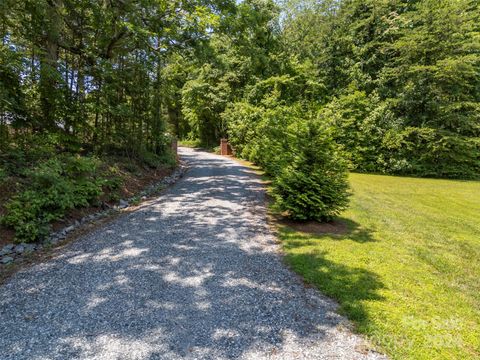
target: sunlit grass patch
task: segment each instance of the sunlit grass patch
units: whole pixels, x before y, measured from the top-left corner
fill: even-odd
[[[354,192],[350,207],[342,216],[349,230],[339,234],[306,234],[282,225],[280,232],[288,263],[308,281],[316,285],[320,290],[338,301],[342,312],[355,322],[358,331],[365,334],[394,359],[474,359],[480,356],[480,182],[453,181],[356,174],[351,174],[351,184]]]

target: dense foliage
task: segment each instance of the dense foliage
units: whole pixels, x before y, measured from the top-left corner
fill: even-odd
[[[347,206],[348,198],[347,166],[339,147],[333,140],[331,127],[326,126],[325,122],[305,116],[305,109],[298,105],[286,106],[277,105],[271,108],[267,105],[253,106],[247,103],[239,102],[225,112],[224,117],[229,126],[230,141],[237,151],[238,155],[262,166],[266,173],[272,177],[272,194],[275,200],[274,207],[280,212],[285,213],[295,220],[310,220],[329,221]]]
[[[174,160],[170,150],[171,137],[167,132],[167,122],[180,108],[181,93],[176,85],[180,80],[182,88],[185,79],[171,71],[177,58],[190,57],[207,40],[218,19],[232,4],[228,1],[180,1],[144,0],[140,1],[56,0],[31,0],[23,1],[5,0],[0,3],[0,189],[9,193],[0,195],[0,215],[4,215],[2,223],[16,230],[16,239],[28,241],[39,239],[46,234],[49,222],[59,218],[69,209],[85,206],[97,201],[102,191],[102,179],[95,170],[100,165],[105,167],[109,156],[123,157],[125,162],[140,162],[150,167],[171,165]]]
[[[284,27],[285,50],[302,61],[312,61],[319,73],[319,77],[327,90],[327,96],[319,100],[322,106],[319,114],[333,125],[337,133],[335,138],[346,150],[353,170],[362,171],[458,178],[477,178],[480,173],[480,26],[480,10],[477,0],[423,0],[415,1],[393,0],[344,1],[290,1]]]
[[[289,144],[294,144],[290,151],[292,157],[288,164],[283,165],[273,182],[273,195],[276,201],[275,206],[281,211],[285,211],[295,220],[308,220],[329,221],[345,209],[348,202],[348,194],[347,170],[345,163],[327,129],[313,121],[298,121],[292,125],[290,130],[287,134]]]
[[[57,154],[92,155],[116,154],[156,164],[168,161],[169,133],[186,140],[197,140],[209,147],[217,145],[220,138],[228,136],[238,155],[259,163],[273,177],[278,207],[300,219],[329,219],[346,205],[346,166],[353,171],[470,179],[480,175],[480,10],[477,0],[243,0],[202,0],[180,1],[152,0],[101,1],[85,0],[19,1],[5,0],[0,4],[0,149],[3,161],[0,170],[0,180],[15,175],[9,169],[17,149],[39,142],[53,146]],[[38,165],[33,159],[28,166],[32,169]]]
[[[62,217],[66,211],[78,207],[84,207],[92,204],[102,193],[102,187],[106,184],[106,180],[97,173],[98,159],[87,157],[75,157],[70,155],[49,160],[34,168],[26,171],[25,175],[30,179],[28,188],[14,196],[6,206],[7,215],[2,218],[2,223],[15,229],[17,238],[27,241],[33,241],[48,234],[49,228],[49,223]]]
[[[20,2],[7,0],[2,2],[0,10],[2,21],[0,36],[2,40],[0,55],[0,126],[1,142],[4,149],[15,141],[20,132],[47,133],[60,133],[63,137],[62,144],[70,150],[84,149],[98,152],[115,152],[135,157],[147,152],[162,154],[166,151],[165,124],[171,99],[163,95],[163,90],[168,88],[164,71],[169,57],[182,51],[187,52],[206,39],[208,27],[213,26],[221,10],[214,1],[98,1],[86,0],[24,1]]]
[[[298,219],[327,219],[345,206],[344,161],[332,161],[329,175],[317,169],[327,167],[326,158],[345,159],[351,171],[469,179],[480,177],[480,10],[478,2],[470,0],[381,0],[288,0],[276,5],[272,1],[248,0],[238,5],[235,13],[220,21],[219,31],[212,34],[205,52],[209,55],[195,60],[195,68],[188,76],[182,91],[183,126],[176,126],[180,137],[200,138],[205,144],[214,143],[224,136],[229,138],[237,154],[262,166],[273,178],[278,207]],[[293,139],[302,139],[300,127],[316,128],[317,139],[313,141],[306,137],[299,144]],[[309,143],[317,153],[308,160],[302,160]],[[328,211],[323,211],[324,196],[332,196]]]
[[[229,37],[219,33],[214,33],[209,43],[210,54],[186,84],[183,105],[191,136],[199,137],[210,143],[227,134],[235,142],[237,152],[248,157],[267,144],[254,144],[248,135],[258,130],[259,113],[246,114],[249,108],[275,101],[269,107],[303,107],[305,118],[317,118],[334,129],[333,139],[342,146],[352,170],[358,171],[454,178],[478,178],[480,171],[480,11],[477,0],[421,0],[417,1],[395,0],[287,0],[276,7],[272,2],[251,0],[241,3],[234,18],[227,18]],[[228,115],[228,122],[220,114],[239,101],[243,106],[234,106],[239,112],[237,117]],[[238,24],[245,22],[244,14],[249,12],[248,30],[235,31]],[[278,129],[262,129],[264,137],[278,136]],[[242,138],[237,134],[239,127],[243,128]],[[196,88],[197,99],[191,96]],[[179,136],[189,136],[187,131]]]

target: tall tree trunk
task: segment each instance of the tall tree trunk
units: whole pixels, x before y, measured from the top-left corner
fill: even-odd
[[[62,0],[53,0],[48,2],[46,10],[45,28],[46,31],[42,46],[42,52],[40,56],[40,85],[39,83],[40,92],[41,108],[43,117],[41,126],[43,130],[51,130],[55,128],[56,103],[59,95],[57,89],[57,83],[60,76],[57,69],[58,51],[58,44],[61,28],[62,19],[60,14],[60,10],[62,6]]]

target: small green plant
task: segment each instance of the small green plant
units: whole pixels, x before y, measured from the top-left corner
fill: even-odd
[[[109,202],[110,201],[115,202],[119,201],[121,197],[120,196],[118,193],[112,192],[108,195]]]
[[[132,205],[137,205],[141,203],[141,197],[138,195],[135,196],[129,199],[129,203]]]
[[[108,166],[108,168],[102,172],[103,184],[103,188],[109,192],[109,199],[113,201],[119,201],[119,196],[118,191],[124,183],[124,177],[119,167],[115,163],[115,165]]]
[[[127,162],[123,164],[123,168],[127,171],[132,174],[140,174],[140,170],[139,165],[134,162]],[[117,173],[120,173],[120,171],[117,166]]]
[[[96,172],[100,161],[93,157],[84,157],[67,155],[54,158],[44,162],[38,166],[25,172],[28,182],[28,189],[14,196],[6,205],[7,214],[1,219],[2,224],[14,229],[16,233],[16,239],[20,241],[32,242],[45,237],[48,233],[50,223],[63,217],[68,210],[78,207],[84,207],[89,205],[102,195],[102,187],[106,181]]]
[[[158,168],[163,166],[170,167],[174,167],[176,164],[176,160],[173,153],[169,148],[162,154],[157,154],[146,150],[139,153],[139,160],[144,164],[153,169]]]

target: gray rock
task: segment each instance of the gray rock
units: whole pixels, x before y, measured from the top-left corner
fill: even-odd
[[[66,233],[68,233],[74,230],[75,228],[75,226],[73,225],[71,225],[67,227],[64,229],[65,234]]]
[[[54,236],[49,239],[49,243],[53,245],[58,244],[62,239],[62,237],[60,236]]]
[[[121,199],[119,202],[118,208],[119,207],[121,209],[125,208],[129,206],[129,202],[125,200]]]
[[[37,249],[37,245],[35,244],[26,244],[24,245],[25,251],[26,252],[32,252],[36,250]]]
[[[12,253],[12,250],[3,248],[4,249],[0,250],[0,257],[3,256],[7,255]]]
[[[22,254],[25,250],[25,246],[21,244],[16,246],[15,245],[14,251],[18,254]]]
[[[15,246],[14,244],[9,244],[5,245],[2,249],[2,251],[8,251],[12,252]]]
[[[1,263],[4,264],[8,264],[14,261],[15,260],[11,257],[9,256],[5,256],[1,259]]]

